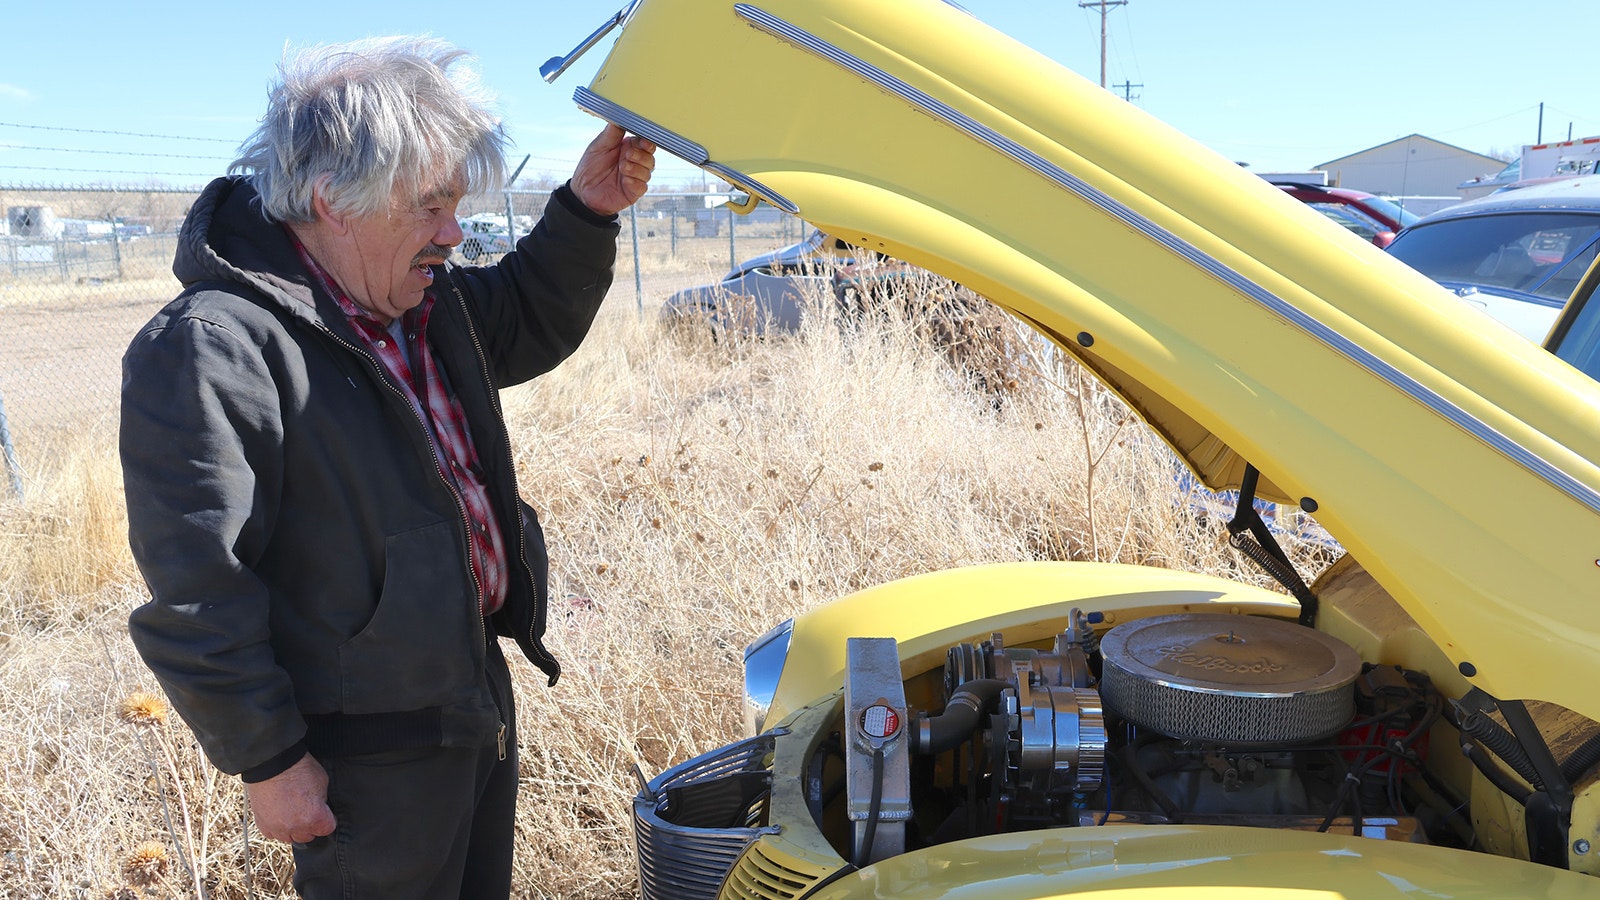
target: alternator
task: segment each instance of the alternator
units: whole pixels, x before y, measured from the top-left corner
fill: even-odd
[[[978,678],[994,678],[1007,684],[1000,697],[1000,715],[994,718],[990,744],[1005,793],[1028,807],[1050,795],[1093,792],[1103,781],[1107,739],[1100,695],[1090,684],[1089,653],[1093,634],[1080,612],[1074,609],[1070,627],[1057,637],[1053,652],[1007,649],[999,632],[980,646],[964,645],[952,648],[947,666],[947,682]]]
[[[1015,664],[1015,689],[1002,695],[1006,713],[1014,717],[1017,743],[1014,758],[1007,761],[1007,769],[1015,772],[1018,789],[1029,794],[1083,793],[1097,790],[1102,783],[1107,739],[1100,696],[1095,689],[1035,682],[1031,665]]]

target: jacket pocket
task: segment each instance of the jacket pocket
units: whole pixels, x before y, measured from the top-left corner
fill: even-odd
[[[477,648],[482,642],[475,598],[470,597],[465,557],[457,529],[448,521],[387,537],[384,586],[375,613],[362,630],[339,647],[342,711],[351,715],[439,707],[471,695],[476,686]]]

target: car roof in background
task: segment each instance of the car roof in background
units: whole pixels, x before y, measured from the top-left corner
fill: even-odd
[[[1492,212],[1537,209],[1571,209],[1600,211],[1600,175],[1585,175],[1494,193],[1440,210],[1426,217],[1421,224],[1462,216]]]
[[[1362,199],[1377,196],[1368,192],[1317,184],[1309,182],[1279,181],[1274,180],[1270,183],[1287,192],[1301,191],[1353,199]]]

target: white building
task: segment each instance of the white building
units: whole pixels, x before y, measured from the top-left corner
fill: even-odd
[[[1327,172],[1329,185],[1418,201],[1405,204],[1420,214],[1465,199],[1457,185],[1483,175],[1492,175],[1505,167],[1505,161],[1458,147],[1417,134],[1413,134],[1320,164],[1314,168]]]

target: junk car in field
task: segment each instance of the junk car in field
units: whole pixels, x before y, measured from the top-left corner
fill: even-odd
[[[937,324],[953,328],[965,317],[967,293],[960,286],[927,272],[812,229],[802,241],[744,260],[715,283],[687,288],[668,296],[658,315],[666,326],[717,335],[727,334],[758,335],[798,332],[807,313],[824,312],[821,304],[832,304],[834,313],[849,320],[874,312],[894,312],[904,317],[922,314]]]
[[[789,332],[798,330],[806,304],[815,297],[834,295],[834,276],[839,267],[855,264],[860,250],[814,229],[801,241],[742,261],[716,283],[683,289],[670,296],[661,307],[660,318],[671,326],[703,326],[717,332],[728,330],[744,333]]]
[[[866,589],[775,627],[745,652],[750,734],[655,776],[634,802],[641,891],[647,898],[1092,897],[1596,897],[1600,883],[1600,385],[1592,378],[1600,312],[1578,297],[1558,328],[1573,334],[1561,358],[1460,307],[1452,293],[1258,178],[948,4],[929,0],[642,0],[615,16],[621,36],[577,103],[849,243],[941,273],[1028,323],[1117,392],[1210,490],[1239,492],[1230,541],[1281,581],[1284,593],[1181,572],[1129,565],[1028,561],[935,572]],[[1261,498],[1310,510],[1346,552],[1333,566],[1305,580],[1282,556],[1252,503]]]

